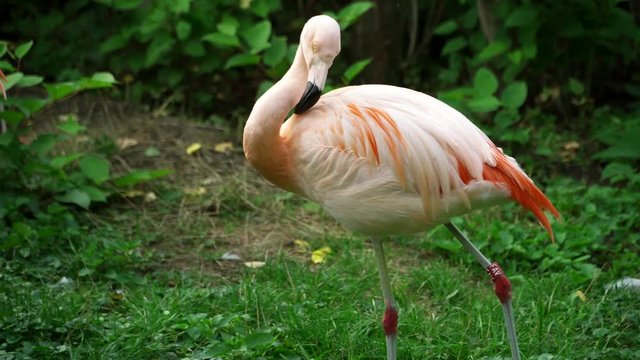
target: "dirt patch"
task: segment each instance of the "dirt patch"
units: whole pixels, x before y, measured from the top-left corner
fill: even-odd
[[[145,193],[158,193],[158,201],[147,201],[144,196],[113,198],[107,214],[97,213],[102,222],[142,228],[130,231],[132,237],[142,231],[153,235],[146,245],[144,251],[150,252],[156,261],[150,268],[172,269],[225,277],[233,276],[243,269],[245,261],[264,261],[284,251],[296,257],[293,239],[317,236],[322,230],[300,225],[324,223],[337,230],[336,225],[319,215],[306,213],[301,209],[299,214],[291,215],[291,202],[301,202],[299,198],[289,196],[265,181],[246,164],[240,144],[235,139],[234,131],[184,117],[160,116],[141,107],[118,102],[105,97],[77,96],[56,104],[39,114],[30,125],[34,136],[39,133],[54,131],[57,123],[69,114],[73,114],[81,124],[87,127],[87,135],[60,151],[73,151],[79,148],[92,149],[109,145],[115,149],[110,157],[113,173],[117,175],[132,169],[171,169],[173,173],[159,182],[139,188]],[[182,194],[168,202],[161,199],[163,193],[177,190]],[[231,141],[233,148],[223,152],[216,151],[216,145]],[[200,143],[203,148],[190,155],[185,150],[194,143]],[[224,260],[224,254],[239,255],[240,260]],[[149,148],[156,148],[155,156],[149,156]]]

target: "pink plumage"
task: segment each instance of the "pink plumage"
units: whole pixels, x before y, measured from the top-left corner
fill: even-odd
[[[340,50],[340,30],[336,21],[326,16],[316,16],[309,20],[302,31],[300,44],[290,70],[256,102],[245,127],[243,142],[246,157],[263,176],[277,186],[304,196],[322,205],[325,210],[349,229],[372,236],[386,307],[383,323],[387,344],[387,359],[396,359],[396,346],[398,316],[387,271],[381,239],[384,235],[425,231],[443,223],[489,272],[495,285],[494,290],[503,307],[513,359],[520,360],[511,302],[511,284],[499,265],[491,262],[450,222],[451,218],[473,210],[513,200],[532,212],[553,238],[551,225],[543,212],[548,211],[559,218],[557,210],[511,157],[506,155],[481,131],[461,113],[433,97],[408,89],[382,85],[369,85],[346,87],[320,96],[330,66]],[[284,121],[291,108],[296,114]]]

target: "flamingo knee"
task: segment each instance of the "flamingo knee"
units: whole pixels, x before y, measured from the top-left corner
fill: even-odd
[[[506,303],[507,301],[511,299],[511,284],[508,278],[500,266],[497,262],[493,262],[488,266],[486,268],[487,273],[489,274],[494,284],[494,290],[496,295],[499,299],[502,304]]]
[[[398,317],[398,313],[396,309],[393,305],[388,304],[386,307],[383,318],[382,323],[383,328],[386,336],[394,335],[397,333]]]

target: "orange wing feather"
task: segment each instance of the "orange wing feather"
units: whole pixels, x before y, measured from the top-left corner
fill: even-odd
[[[510,161],[500,150],[493,146],[497,165],[493,166],[484,163],[483,172],[484,179],[499,184],[506,186],[510,191],[511,197],[522,206],[532,212],[547,231],[554,242],[554,235],[549,221],[543,211],[549,211],[554,216],[559,219],[560,217],[559,213],[550,201],[525,173]]]

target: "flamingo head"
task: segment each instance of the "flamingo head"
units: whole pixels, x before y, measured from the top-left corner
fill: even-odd
[[[318,100],[325,85],[328,72],[335,58],[339,53],[341,49],[340,32],[340,27],[336,20],[326,15],[321,15],[313,17],[307,21],[302,31],[300,39],[300,45],[308,70],[307,86],[300,100],[293,111],[297,114],[300,114],[312,107]]]

